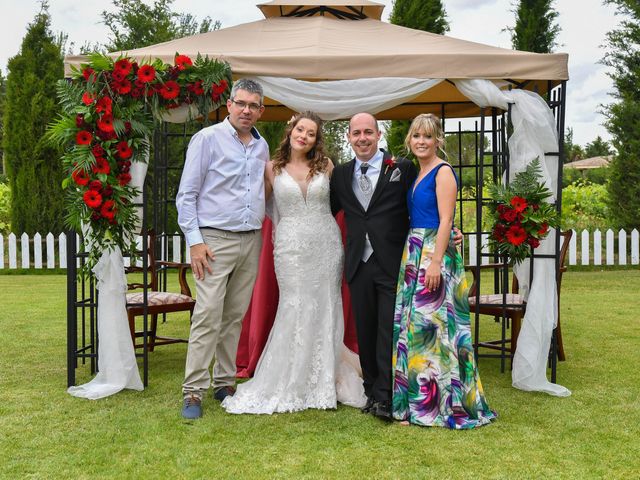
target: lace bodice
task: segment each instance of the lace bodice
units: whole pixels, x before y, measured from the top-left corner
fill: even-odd
[[[329,180],[326,174],[316,174],[309,182],[307,187],[306,198],[303,194],[302,188],[294,178],[283,168],[281,173],[275,177],[274,186],[274,193],[279,215],[281,218],[288,217],[305,217],[317,215],[324,215],[331,214],[329,199]]]

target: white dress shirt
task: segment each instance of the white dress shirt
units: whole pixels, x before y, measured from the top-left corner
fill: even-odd
[[[261,228],[265,213],[264,169],[269,157],[268,143],[258,134],[256,128],[252,129],[252,138],[247,145],[242,143],[236,131],[227,118],[222,122],[203,129],[194,135],[189,143],[184,167],[176,200],[179,226],[184,233],[188,246],[203,243],[200,227],[209,227],[236,232],[255,230]]]

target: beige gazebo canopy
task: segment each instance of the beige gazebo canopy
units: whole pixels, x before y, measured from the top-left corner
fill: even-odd
[[[393,25],[379,20],[383,6],[370,1],[315,0],[304,2],[289,0],[277,0],[258,5],[266,19],[124,52],[114,52],[114,57],[124,53],[139,61],[157,58],[172,64],[176,52],[192,56],[199,54],[222,59],[230,63],[234,76],[271,76],[313,81],[392,77],[403,77],[427,79],[487,79],[508,82],[519,88],[534,89],[543,94],[568,77],[568,54],[540,54],[504,49]],[[410,101],[376,115],[381,119],[411,118],[421,112],[432,111],[441,115],[443,103],[447,117],[477,116],[478,109],[450,82],[444,81]],[[289,119],[292,111],[267,98],[264,120]],[[86,60],[81,56],[68,56],[65,60],[66,70]],[[363,19],[340,19],[341,11],[358,12]]]

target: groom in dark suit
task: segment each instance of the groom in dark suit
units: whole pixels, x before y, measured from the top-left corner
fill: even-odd
[[[368,400],[363,410],[386,420],[391,420],[391,382],[393,323],[396,287],[403,250],[409,227],[409,218],[406,200],[407,194],[417,175],[416,167],[409,160],[392,158],[390,154],[377,147],[381,134],[375,117],[367,113],[359,113],[352,117],[349,124],[348,139],[356,156],[352,161],[336,166],[331,177],[331,206],[334,214],[341,210],[345,212],[347,235],[345,259],[345,274],[350,290],[356,325],[360,359],[363,372],[364,387]]]

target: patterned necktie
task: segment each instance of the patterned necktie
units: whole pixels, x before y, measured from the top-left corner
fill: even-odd
[[[367,170],[369,167],[368,163],[363,162],[360,167],[361,174],[358,179],[358,184],[361,191],[364,195],[369,196],[372,191],[372,182],[366,174]]]

